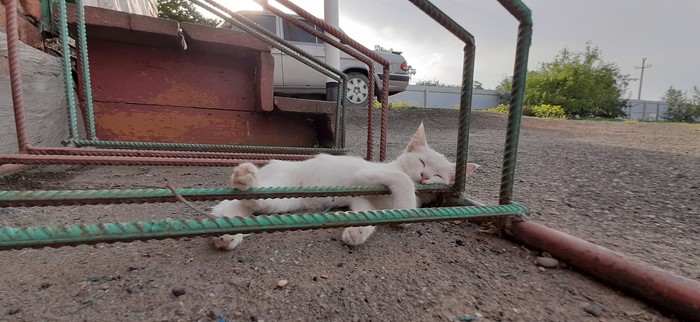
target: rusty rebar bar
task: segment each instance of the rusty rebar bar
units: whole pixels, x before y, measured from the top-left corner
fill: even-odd
[[[263,160],[267,159],[288,160],[305,160],[313,157],[316,155],[288,154],[282,154],[244,153],[203,152],[195,151],[169,151],[147,150],[123,149],[106,149],[58,147],[30,147],[28,149],[28,154],[41,155],[62,155],[85,156],[89,157],[96,156],[136,157],[153,158],[177,158],[200,159],[239,159],[243,160],[250,159],[259,159]]]
[[[19,34],[17,16],[17,0],[7,0],[5,3],[6,26],[8,57],[10,77],[11,92],[14,112],[14,116],[17,138],[18,147],[20,153],[25,153],[29,145],[26,128],[26,119],[24,111],[24,107],[23,88],[21,76],[19,50]]]
[[[619,288],[648,302],[652,303],[689,321],[700,321],[700,283],[673,274],[662,270],[652,268],[644,264],[632,260],[618,253],[567,234],[530,221],[523,221],[515,219],[506,227],[505,232],[511,237],[529,247],[546,252],[570,265],[603,281]]]
[[[372,158],[373,133],[372,128],[372,115],[375,77],[374,64],[366,55],[361,54],[357,51],[348,48],[338,41],[328,36],[305,23],[299,20],[294,18],[280,10],[269,4],[268,0],[254,0],[266,10],[280,17],[286,21],[298,27],[328,43],[342,51],[366,64],[368,66],[369,82],[368,115],[368,122],[367,153],[367,160],[371,160]]]
[[[207,159],[201,158],[197,159],[187,158],[170,158],[162,157],[158,158],[150,157],[132,157],[110,156],[92,156],[70,155],[41,155],[19,154],[2,154],[0,157],[0,164],[4,163],[27,164],[38,164],[42,165],[55,164],[97,165],[136,165],[159,166],[234,166],[246,162],[261,165],[267,164],[270,160],[250,159]]]

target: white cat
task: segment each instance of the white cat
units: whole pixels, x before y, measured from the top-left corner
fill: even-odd
[[[385,185],[391,190],[391,195],[356,197],[335,197],[246,200],[224,200],[212,209],[212,215],[219,217],[243,217],[255,214],[273,214],[304,210],[319,210],[346,206],[355,211],[383,209],[408,209],[420,206],[416,193],[414,184],[443,183],[455,183],[455,164],[451,163],[441,154],[428,147],[422,122],[404,152],[394,161],[386,163],[376,163],[352,156],[340,156],[321,154],[311,159],[300,161],[285,161],[273,160],[268,164],[260,168],[250,163],[244,163],[234,168],[231,180],[233,187],[242,190],[259,187],[351,186],[360,185]],[[361,245],[375,231],[375,226],[347,227],[342,234],[342,241],[349,245]],[[215,246],[220,249],[231,250],[242,242],[244,234],[222,236],[214,239]],[[479,165],[467,163],[467,174],[473,172]]]

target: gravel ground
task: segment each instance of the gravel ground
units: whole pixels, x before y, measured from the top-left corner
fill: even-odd
[[[346,321],[454,321],[474,319],[481,321],[670,321],[675,319],[569,268],[540,269],[533,263],[538,254],[470,224],[449,222],[411,225],[401,230],[382,228],[362,247],[349,249],[339,241],[340,229],[254,235],[231,253],[214,250],[208,238],[198,238],[0,252],[0,320],[15,321],[203,321],[224,319],[231,321],[298,321],[321,320]],[[531,207],[531,219],[691,279],[700,280],[700,157],[700,127],[691,125],[551,120],[524,118],[515,187],[515,200]],[[86,167],[50,166],[0,178],[0,190],[163,187],[166,179],[179,187],[225,187],[230,168]],[[0,209],[0,225],[52,225],[166,218],[191,218],[199,215],[182,204],[153,204],[145,205],[123,205]],[[473,113],[469,160],[483,165],[468,180],[468,193],[489,204],[497,201],[506,117],[487,113]],[[389,157],[397,156],[421,121],[425,123],[429,145],[454,160],[457,110],[406,109],[390,112]],[[351,109],[348,113],[348,145],[355,154],[364,155],[365,110]],[[282,279],[289,281],[283,288],[276,285]],[[197,203],[204,208],[214,203]]]

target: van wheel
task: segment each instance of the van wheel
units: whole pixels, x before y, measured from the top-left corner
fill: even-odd
[[[367,76],[358,72],[351,72],[347,74],[348,80],[346,90],[346,98],[348,106],[367,106],[369,97],[369,80]]]

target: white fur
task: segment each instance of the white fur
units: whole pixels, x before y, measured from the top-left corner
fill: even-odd
[[[224,200],[212,209],[212,215],[222,217],[244,217],[262,213],[266,214],[283,213],[302,210],[317,210],[348,206],[352,211],[383,209],[408,209],[420,206],[416,196],[414,183],[448,183],[454,180],[455,166],[442,155],[427,146],[422,123],[403,153],[394,161],[386,163],[370,162],[358,157],[350,156],[338,156],[322,154],[304,161],[285,161],[273,160],[266,166],[259,168],[248,162],[235,167],[231,179],[232,185],[237,189],[245,190],[250,188],[265,187],[351,186],[358,185],[386,185],[392,193],[386,196],[358,197],[290,198],[284,199],[242,200]],[[374,231],[374,226],[346,228],[342,235],[342,241],[349,245],[359,245],[365,242]],[[242,242],[243,234],[220,236],[214,240],[216,248],[228,250],[233,249]],[[470,163],[466,172],[470,173],[478,166]]]

